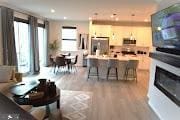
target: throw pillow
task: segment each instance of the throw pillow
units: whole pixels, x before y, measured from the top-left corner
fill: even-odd
[[[12,79],[12,77],[13,69],[11,67],[7,67],[1,66],[0,69],[0,82],[10,82],[8,81]]]

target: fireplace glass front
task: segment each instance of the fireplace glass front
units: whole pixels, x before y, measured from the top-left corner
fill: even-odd
[[[180,76],[177,75],[161,68],[157,66],[156,67],[155,78],[154,85],[161,91],[176,104],[179,106],[180,106]]]

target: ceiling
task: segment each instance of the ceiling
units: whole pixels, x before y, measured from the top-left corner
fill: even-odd
[[[128,21],[132,20],[131,13],[136,14],[133,18],[134,21],[144,21],[146,18],[149,22],[150,20],[150,15],[155,12],[157,5],[157,3],[162,0],[0,0],[1,4],[12,6],[28,12],[34,14],[50,19],[58,20],[62,20],[65,17],[67,17],[67,20],[75,20],[86,21],[91,17],[95,17],[93,13],[98,13],[98,15],[93,19],[100,20],[112,20],[111,15],[113,14],[117,14],[116,16],[119,20],[120,21]],[[51,13],[51,9],[55,9],[55,13]]]

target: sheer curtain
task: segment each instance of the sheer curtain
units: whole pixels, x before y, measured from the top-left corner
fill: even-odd
[[[44,22],[45,26],[45,66],[48,66],[49,64],[49,54],[48,50],[49,40],[49,21],[46,21]]]
[[[30,32],[30,72],[33,74],[39,73],[40,69],[39,60],[39,52],[38,37],[38,25],[37,18],[33,16],[29,16]]]
[[[1,7],[1,11],[2,27],[2,35],[3,51],[3,64],[6,65],[10,65],[17,66],[17,61],[16,48],[15,44],[14,27],[14,15],[13,17],[14,12],[13,10],[5,7]]]
[[[48,54],[48,50],[49,36],[49,23],[48,21],[44,21],[44,27],[39,26],[38,29],[38,34],[39,48],[39,55],[40,67],[44,67],[48,66],[48,57],[49,59]]]
[[[14,21],[14,28],[15,36],[16,50],[18,65],[18,72],[25,73],[25,74],[29,73],[30,69],[30,52],[29,31],[29,24],[21,22]]]

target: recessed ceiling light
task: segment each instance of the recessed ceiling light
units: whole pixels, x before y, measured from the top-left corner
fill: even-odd
[[[51,13],[54,13],[56,11],[53,9],[51,9]]]
[[[114,19],[117,21],[120,19],[118,18]]]
[[[144,19],[144,22],[148,22],[148,19]]]
[[[64,20],[68,18],[67,17],[63,17]]]
[[[113,14],[109,17],[113,18],[118,14]]]
[[[115,16],[113,15],[109,16],[112,18]]]

